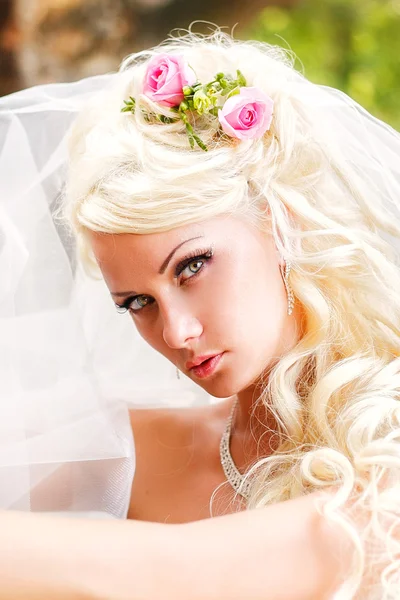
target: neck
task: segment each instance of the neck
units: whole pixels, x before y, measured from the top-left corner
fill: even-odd
[[[240,470],[244,471],[258,459],[270,455],[274,449],[271,444],[276,428],[276,422],[271,412],[261,399],[261,390],[260,386],[256,384],[238,393],[233,399],[236,404],[236,408],[232,424],[231,447],[231,453],[235,463]]]
[[[236,404],[236,413],[234,421],[234,428],[237,433],[244,433],[252,425],[261,409],[260,397],[261,391],[254,385],[238,393],[235,398]]]

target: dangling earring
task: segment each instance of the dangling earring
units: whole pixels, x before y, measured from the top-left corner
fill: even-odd
[[[288,315],[291,315],[293,311],[294,303],[294,294],[289,282],[289,276],[291,268],[291,263],[288,261],[285,262],[285,267],[284,274],[283,278],[287,293],[288,305]]]
[[[178,368],[176,366],[176,374],[178,381],[180,378],[180,373]]]

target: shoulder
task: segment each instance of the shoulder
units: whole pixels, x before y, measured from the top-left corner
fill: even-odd
[[[131,426],[134,434],[137,457],[146,452],[146,455],[158,452],[160,448],[167,449],[180,449],[192,446],[194,434],[201,437],[205,434],[208,438],[210,428],[213,424],[214,420],[225,419],[229,412],[229,405],[226,401],[215,404],[195,407],[152,409],[130,409],[130,416]]]
[[[142,474],[151,475],[157,466],[157,472],[161,473],[160,468],[164,468],[164,473],[168,473],[169,467],[178,468],[181,462],[186,464],[198,445],[208,437],[208,429],[218,411],[216,406],[212,405],[197,407],[162,409],[134,409],[130,411],[130,420],[135,442],[137,465],[136,474],[139,478]]]
[[[191,473],[197,470],[209,445],[214,444],[213,427],[219,433],[218,423],[225,418],[226,408],[224,403],[197,407],[162,409],[132,409],[129,413],[134,436],[136,453],[136,468],[133,484],[128,518],[143,519],[152,512],[152,504],[184,485],[189,485]]]
[[[192,442],[193,430],[198,420],[200,409],[196,408],[178,409],[170,408],[172,409],[132,409],[130,412],[130,419],[135,441],[136,455],[139,463],[142,456],[150,457],[159,453],[161,448],[165,451],[167,449],[171,450],[172,442],[174,447],[180,448],[189,446]]]

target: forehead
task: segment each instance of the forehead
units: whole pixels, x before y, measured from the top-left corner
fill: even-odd
[[[191,238],[198,238],[201,244],[201,238],[213,239],[209,241],[227,241],[231,243],[235,240],[243,239],[243,235],[248,235],[250,226],[246,221],[241,218],[233,216],[220,216],[197,223],[181,226],[170,230],[157,233],[141,234],[124,233],[120,234],[108,234],[97,232],[88,231],[88,239],[97,261],[104,264],[122,258],[127,259],[136,257],[158,259],[164,260],[170,251],[183,242]]]
[[[204,251],[212,246],[217,250],[224,250],[224,256],[252,262],[255,256],[257,261],[273,250],[273,240],[267,237],[258,229],[239,216],[216,217],[197,223],[186,225],[163,232],[147,234],[107,234],[96,232],[88,232],[88,239],[105,281],[110,291],[131,290],[133,285],[136,290],[145,285],[143,278],[156,277],[163,272],[164,266],[176,249],[182,245],[182,250],[176,250],[176,256],[181,258],[185,251]],[[188,240],[193,240],[183,245]]]
[[[137,257],[165,257],[168,252],[181,243],[190,238],[197,237],[204,237],[206,228],[200,226],[196,225],[181,227],[159,233],[139,234],[124,233],[120,234],[112,234],[97,232],[88,232],[88,239],[97,261],[102,264],[122,258],[127,259]]]

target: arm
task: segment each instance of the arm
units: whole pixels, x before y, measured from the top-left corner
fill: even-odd
[[[335,556],[342,542],[332,531],[328,531],[314,507],[313,498],[308,496],[262,509],[183,525],[165,525],[128,521],[91,521],[21,513],[0,513],[0,599],[43,600],[79,599],[92,600],[106,599],[155,600],[306,600],[330,598],[335,585],[339,583],[337,576],[339,563]]]
[[[179,557],[177,543],[178,537],[173,526],[131,521],[78,519],[47,514],[1,511],[0,516],[0,600],[123,600],[162,600],[164,590],[162,586],[171,577],[168,571],[168,556]]]
[[[275,504],[263,509],[242,512],[234,515],[184,525],[188,540],[197,539],[197,544],[186,544],[191,554],[186,560],[187,589],[192,589],[190,600],[295,600],[330,600],[342,581],[344,569],[349,561],[350,546],[340,529],[332,528],[319,513],[316,507],[317,493],[296,499]],[[198,586],[193,589],[194,581]]]

